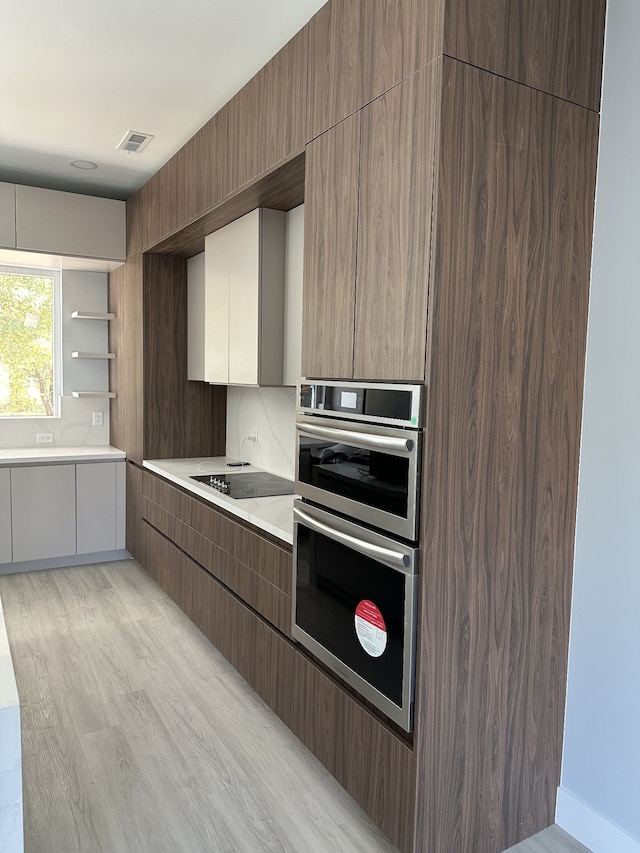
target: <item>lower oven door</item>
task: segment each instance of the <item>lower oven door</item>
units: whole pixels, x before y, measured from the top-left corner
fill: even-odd
[[[418,549],[397,541],[301,501],[296,501],[294,507],[294,541],[293,636],[314,655],[392,720],[408,732],[412,730],[414,684]]]

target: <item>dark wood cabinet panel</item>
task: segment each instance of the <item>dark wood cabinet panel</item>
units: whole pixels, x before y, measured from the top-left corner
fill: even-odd
[[[111,444],[125,451],[130,459],[141,465],[143,458],[168,458],[225,454],[226,389],[187,381],[187,327],[186,260],[164,255],[136,255],[109,275],[109,308],[117,317],[110,323],[109,340],[117,358],[110,361],[110,386],[117,396],[111,402]]]
[[[306,106],[306,141],[311,140],[358,110],[364,102],[364,66],[362,60],[364,49],[363,1],[359,0],[329,0],[308,23],[309,39],[309,71]]]
[[[441,61],[435,61],[363,109],[362,117],[362,146],[358,232],[354,364],[354,379],[423,381],[425,366],[426,326],[436,125],[436,108]]]
[[[606,0],[521,0],[515,3],[510,0],[457,0],[445,3],[444,54],[594,110],[599,110]]]
[[[402,852],[412,850],[414,802],[414,752],[374,716],[301,653],[297,651],[294,672],[292,729]]]
[[[308,86],[306,140],[310,141],[394,86],[440,55],[442,42],[442,0],[377,0],[371,3],[364,0],[329,0],[309,22],[309,79]]]
[[[422,584],[417,697],[417,853],[450,848],[454,838],[460,850],[497,853],[553,823],[562,744],[585,344],[598,129],[598,117],[590,111],[446,58],[443,67],[441,136],[437,183],[437,216],[429,313],[428,398],[422,520],[425,567],[433,567],[429,584]]]
[[[291,623],[292,558],[290,549],[279,547],[248,528],[240,526],[210,504],[189,495],[156,475],[145,470],[143,484],[143,518],[154,527],[284,634],[290,637]]]
[[[233,189],[237,190],[273,166],[303,151],[305,142],[304,125],[304,110],[306,83],[307,43],[306,27],[286,44],[227,104],[228,146],[227,168]]]
[[[360,116],[356,113],[308,145],[306,155],[302,364],[302,374],[307,377],[351,378],[353,371],[353,350],[360,143]]]
[[[225,444],[226,388],[187,381],[187,266],[185,260],[166,255],[144,255],[144,327],[145,331],[144,374],[144,402],[145,458],[168,458],[223,454]]]
[[[127,460],[126,467],[126,548],[135,559],[141,561],[143,555],[141,543],[142,507],[142,469],[130,460]]]
[[[128,458],[141,463],[144,450],[143,417],[144,361],[143,298],[143,255],[136,255],[109,274],[108,297],[109,311],[115,313],[115,319],[109,323],[109,349],[118,356],[109,361],[109,375],[110,389],[117,394],[110,402],[110,443],[127,453]]]
[[[379,0],[373,3],[364,0],[364,81],[365,105],[440,56],[442,52],[443,0]]]
[[[126,246],[127,258],[131,257],[142,250],[143,246],[143,223],[145,212],[143,202],[143,188],[140,188],[127,199],[126,204]]]

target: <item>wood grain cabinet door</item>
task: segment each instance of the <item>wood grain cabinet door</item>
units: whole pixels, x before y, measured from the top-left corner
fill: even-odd
[[[360,141],[360,114],[356,113],[307,145],[305,189],[303,322],[302,331],[302,375],[309,378],[351,378],[353,373],[353,346]]]
[[[423,381],[425,369],[426,328],[434,170],[437,93],[441,71],[440,61],[435,61],[363,109],[355,308],[354,379]]]

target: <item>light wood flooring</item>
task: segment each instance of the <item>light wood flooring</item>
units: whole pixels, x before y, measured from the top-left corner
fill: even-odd
[[[0,576],[0,590],[22,706],[25,853],[248,853],[393,853],[395,849],[344,791],[134,560],[82,567]],[[589,853],[556,826],[512,848],[512,853]]]

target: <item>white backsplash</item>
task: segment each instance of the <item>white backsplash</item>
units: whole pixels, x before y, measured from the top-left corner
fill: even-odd
[[[37,445],[36,438],[37,433],[53,433],[53,444],[46,444],[42,447],[100,446],[109,444],[109,400],[102,398],[75,398],[62,396],[60,400],[60,417],[24,418],[0,418],[0,447],[7,448],[33,447]],[[103,412],[103,426],[95,428],[92,424],[94,411]]]
[[[295,387],[272,388],[262,388],[229,386],[227,392],[227,434],[226,455],[239,460],[243,453],[243,460],[272,473],[293,479],[295,472]],[[258,445],[246,440],[242,446],[243,439],[250,435],[254,426],[258,432]]]

